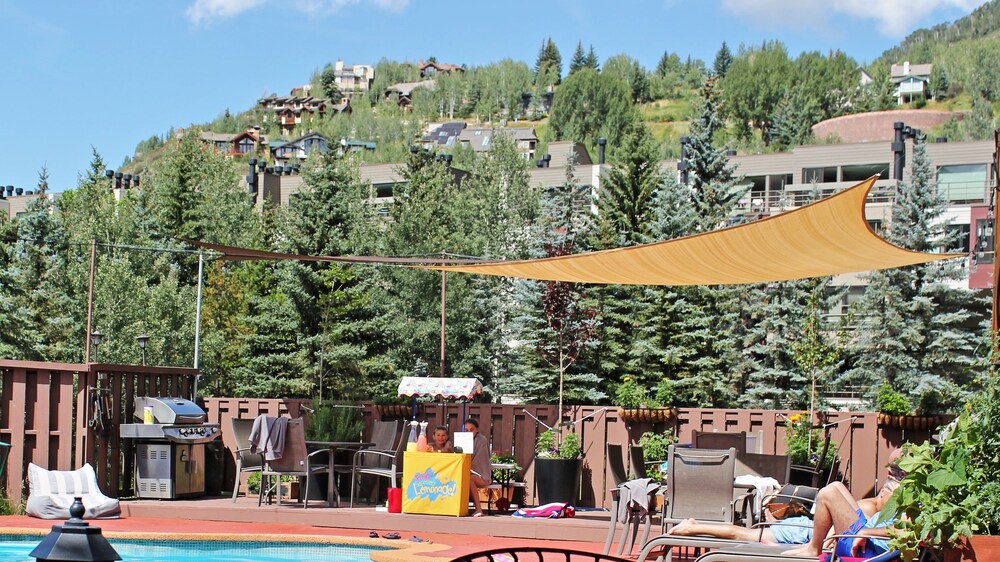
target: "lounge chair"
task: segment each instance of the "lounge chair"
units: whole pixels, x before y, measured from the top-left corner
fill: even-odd
[[[670,444],[668,451],[668,464],[666,494],[663,504],[662,532],[666,532],[674,525],[688,518],[693,518],[703,522],[734,523],[734,489],[736,449],[730,448],[726,450],[685,448]]]
[[[781,555],[781,553],[790,547],[786,545],[764,545],[753,543],[744,543],[744,544],[728,548],[713,550],[697,558],[696,562],[814,562],[818,559],[812,556],[806,557]],[[899,560],[901,554],[897,551],[891,551],[869,558],[851,558],[850,561],[879,562],[887,562]],[[842,562],[846,560],[831,553],[827,562]]]
[[[44,519],[69,519],[69,508],[76,497],[81,497],[85,510],[84,518],[117,518],[120,513],[119,500],[103,495],[99,487],[95,471],[90,464],[85,464],[79,469],[72,471],[50,471],[30,462],[28,469],[29,487],[30,491],[26,506],[26,515]]]
[[[254,419],[230,418],[230,426],[236,448],[232,452],[236,468],[236,477],[232,496],[233,502],[236,502],[244,473],[259,472],[263,469],[264,463],[262,454],[258,452],[252,452],[249,438]]]

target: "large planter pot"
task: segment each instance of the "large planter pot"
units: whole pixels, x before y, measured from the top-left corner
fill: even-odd
[[[534,460],[535,487],[537,491],[539,504],[545,504],[555,502],[562,502],[574,505],[579,492],[582,467],[582,459],[535,458]]]
[[[663,408],[619,408],[619,417],[623,420],[629,422],[634,422],[657,423],[669,421],[675,417],[677,413],[677,409],[672,407],[667,407]]]
[[[984,562],[1000,560],[1000,536],[992,535],[973,535],[969,540],[963,539],[961,544],[957,547],[949,547],[944,550],[944,562]]]
[[[945,416],[933,415],[892,415],[879,413],[877,418],[878,424],[887,427],[904,430],[917,431],[924,431],[933,429],[947,422]]]

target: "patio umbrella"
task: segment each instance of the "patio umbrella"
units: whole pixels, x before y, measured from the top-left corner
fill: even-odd
[[[462,418],[465,418],[465,402],[484,392],[481,382],[475,378],[433,377],[404,376],[401,381],[398,388],[398,397],[412,397],[413,419],[416,420],[416,396],[446,399],[456,399],[461,398],[463,402]]]

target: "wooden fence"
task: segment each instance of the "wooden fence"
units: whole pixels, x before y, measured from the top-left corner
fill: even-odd
[[[88,462],[95,466],[103,490],[111,496],[127,497],[133,494],[133,445],[131,440],[119,440],[118,425],[132,421],[134,396],[150,395],[190,397],[195,389],[195,369],[97,364],[87,365],[0,361],[0,440],[11,444],[5,471],[0,476],[0,492],[17,503],[27,491],[26,471],[29,461],[51,469],[70,470]],[[620,419],[618,409],[599,406],[567,406],[562,419],[573,424],[566,429],[580,434],[585,459],[579,506],[610,506],[609,488],[612,481],[605,462],[606,443],[635,443],[643,432],[673,430],[681,442],[690,442],[691,430],[745,431],[759,435],[764,453],[783,453],[788,411],[680,408],[677,417],[662,423],[628,423]],[[556,405],[445,404],[431,402],[418,404],[418,419],[460,431],[464,417],[475,417],[495,452],[512,453],[523,470],[518,477],[527,483],[525,502],[532,502],[534,441],[538,433],[557,422]],[[839,446],[842,475],[858,498],[870,494],[885,471],[881,468],[891,449],[906,441],[921,442],[929,438],[931,431],[908,432],[879,426],[874,412],[827,412],[833,442]],[[230,418],[252,418],[262,414],[309,418],[308,400],[208,398],[201,401],[210,421],[220,423],[223,431],[223,490],[232,488],[235,476],[230,451],[235,448],[229,425]],[[361,410],[367,428],[380,419],[411,417],[407,407],[394,412],[366,402]],[[104,399],[108,412],[102,417],[95,411],[96,397]]]

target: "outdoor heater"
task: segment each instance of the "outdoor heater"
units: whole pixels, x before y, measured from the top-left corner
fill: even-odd
[[[124,439],[135,439],[135,485],[137,498],[175,499],[202,496],[205,492],[205,444],[221,436],[220,425],[215,423],[206,423],[207,415],[198,405],[188,399],[168,397],[136,397],[134,415],[141,423],[124,424],[120,425],[120,437]]]

